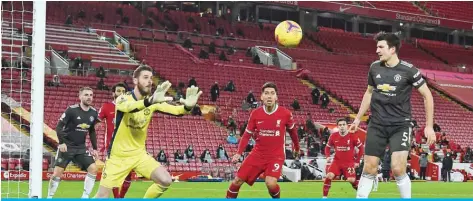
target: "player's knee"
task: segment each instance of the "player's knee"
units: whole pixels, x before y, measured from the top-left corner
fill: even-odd
[[[95,196],[95,198],[109,198],[110,190],[102,186],[99,186],[99,188]]]
[[[396,166],[392,167],[392,172],[395,177],[401,176],[406,174],[406,169],[400,166]]]
[[[378,170],[378,165],[375,164],[375,165],[369,163],[365,163],[363,168],[363,172],[373,175],[376,175]]]
[[[96,175],[98,170],[97,171],[97,166],[94,164],[93,164],[89,165],[89,167],[87,168],[87,172],[93,175]]]
[[[347,178],[347,181],[351,183],[354,183],[355,182],[355,178],[353,177],[349,177],[351,178]]]
[[[171,176],[167,176],[167,177],[162,178],[159,183],[163,186],[165,187],[169,187],[172,183],[172,178]]]
[[[238,177],[236,177],[233,181],[232,183],[235,185],[239,186],[243,185],[244,181]]]
[[[268,188],[272,188],[276,186],[277,184],[277,179],[272,177],[268,177],[265,179],[265,183]]]
[[[327,174],[326,178],[331,179],[331,180],[336,176],[334,174],[330,172],[330,173]]]
[[[64,170],[65,169],[57,166],[54,168],[53,177],[61,177],[63,174]]]

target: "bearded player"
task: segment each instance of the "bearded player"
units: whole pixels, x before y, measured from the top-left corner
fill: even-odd
[[[341,118],[337,120],[337,126],[340,132],[336,132],[330,135],[328,142],[325,148],[325,156],[327,156],[327,164],[330,160],[330,148],[334,148],[335,152],[333,159],[324,182],[323,191],[323,198],[327,198],[331,185],[331,181],[335,176],[344,175],[348,182],[350,182],[353,188],[357,190],[358,181],[356,179],[356,173],[355,168],[359,167],[359,162],[362,155],[363,157],[363,145],[358,137],[354,134],[348,132],[348,127],[346,118]],[[358,153],[355,157],[355,147],[358,148]]]
[[[154,112],[161,112],[173,115],[180,115],[189,114],[196,104],[199,97],[202,93],[198,88],[193,86],[188,88],[186,92],[186,99],[179,99],[182,105],[176,106],[170,105],[165,102],[173,100],[173,98],[165,96],[167,90],[171,87],[171,83],[167,81],[158,86],[153,94],[151,92],[153,76],[152,69],[147,66],[140,66],[134,71],[133,76],[134,90],[126,94],[119,97],[116,102],[116,121],[115,130],[110,145],[99,189],[95,197],[100,198],[108,198],[113,188],[120,187],[129,173],[133,170],[137,173],[154,182],[146,191],[144,198],[158,198],[168,189],[172,182],[172,178],[168,171],[163,166],[147,153],[145,144],[147,136],[147,131]]]
[[[256,144],[239,169],[236,177],[232,182],[227,192],[226,198],[237,198],[239,190],[242,184],[246,182],[248,185],[252,186],[258,177],[264,172],[265,182],[268,189],[269,193],[272,198],[280,198],[280,188],[277,181],[281,174],[285,158],[285,142],[286,130],[289,130],[290,135],[294,144],[294,152],[297,157],[300,151],[299,140],[297,134],[297,130],[294,125],[292,113],[287,109],[277,104],[277,88],[274,83],[268,82],[263,85],[261,99],[265,105],[252,111],[245,131],[239,144],[237,153],[232,157],[232,162],[236,163],[240,158],[247,145],[250,138],[252,137],[256,140]]]
[[[101,151],[102,153],[108,150],[111,139],[113,134],[115,121],[115,104],[118,97],[126,93],[126,86],[122,83],[118,83],[112,87],[113,102],[104,103],[100,110],[98,116],[98,120],[106,122],[105,126],[106,130],[104,139],[104,145]],[[123,198],[127,192],[131,184],[131,172],[125,179],[124,183],[122,184],[121,188],[114,188],[113,193],[115,198]]]

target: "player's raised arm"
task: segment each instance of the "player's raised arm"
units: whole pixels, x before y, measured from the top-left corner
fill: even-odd
[[[174,115],[182,115],[190,112],[195,106],[196,105],[199,98],[203,91],[199,91],[199,88],[194,86],[190,86],[192,87],[187,88],[186,95],[186,99],[180,99],[180,102],[184,105],[178,106],[174,106],[166,103],[162,103],[154,104],[151,106],[153,110],[153,111],[157,111],[166,113]]]
[[[127,100],[127,99],[126,95],[121,95],[123,96],[118,97],[116,106],[116,110],[119,111],[127,113],[132,113],[140,111],[147,107],[149,107],[151,104],[152,103],[148,100],[150,99],[138,100]]]
[[[430,145],[434,143],[435,143],[436,138],[435,133],[433,129],[433,125],[434,119],[433,121],[434,113],[434,106],[433,97],[431,92],[422,76],[420,72],[417,68],[412,68],[411,82],[414,87],[418,89],[419,93],[423,96],[426,116],[426,124],[424,132],[426,137],[427,137],[427,143]]]

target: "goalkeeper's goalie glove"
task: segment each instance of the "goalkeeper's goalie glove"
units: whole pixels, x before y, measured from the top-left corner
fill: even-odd
[[[202,91],[199,91],[199,88],[194,86],[190,86],[192,87],[187,88],[186,93],[186,97],[185,99],[181,98],[180,101],[180,103],[184,105],[186,109],[186,110],[190,111],[196,105],[199,98],[202,93]]]
[[[166,92],[168,91],[172,84],[168,81],[166,81],[159,85],[158,85],[156,89],[151,97],[149,97],[149,103],[154,104],[164,102],[171,101],[174,99],[171,97],[165,96]]]

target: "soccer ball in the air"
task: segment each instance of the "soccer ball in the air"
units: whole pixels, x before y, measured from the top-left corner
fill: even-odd
[[[278,25],[275,30],[275,38],[278,43],[286,47],[295,47],[299,44],[301,40],[303,35],[302,28],[296,22],[288,20],[287,20],[278,24]]]

